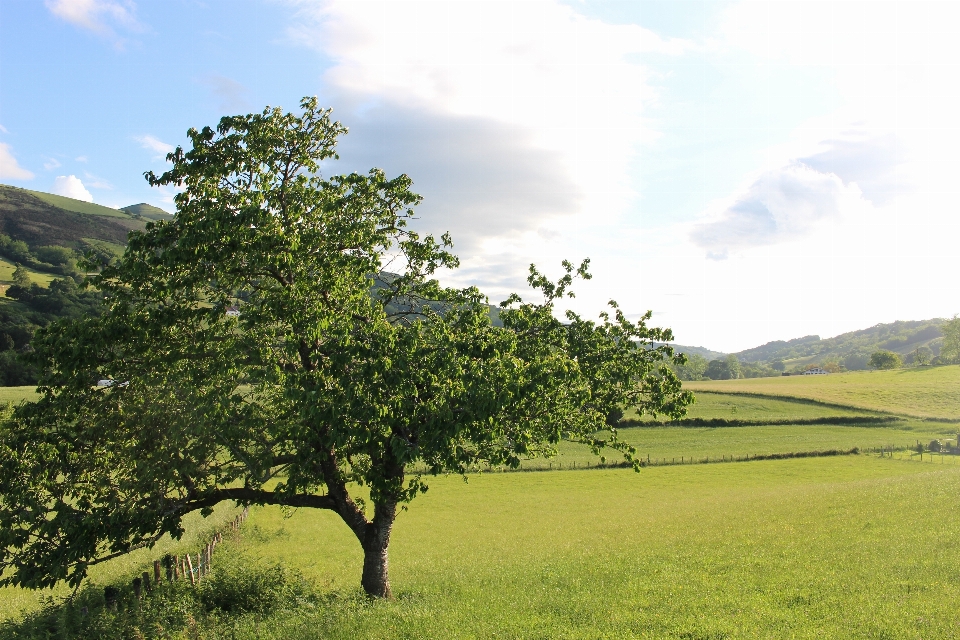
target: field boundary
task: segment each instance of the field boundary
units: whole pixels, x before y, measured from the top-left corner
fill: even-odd
[[[862,411],[870,412],[883,416],[894,416],[930,422],[947,423],[960,423],[960,417],[935,417],[887,411],[855,405],[827,402],[810,398],[777,394],[770,394],[754,392],[735,391],[702,390],[690,389],[695,394],[705,394],[726,395],[793,402],[838,409]]]
[[[665,421],[628,419],[620,422],[617,428],[649,428],[672,427],[742,427],[792,425],[832,425],[843,426],[866,425],[887,425],[906,421],[905,417],[894,415],[884,416],[830,416],[814,418],[785,418],[765,420],[732,419],[720,418],[685,418],[677,420]]]

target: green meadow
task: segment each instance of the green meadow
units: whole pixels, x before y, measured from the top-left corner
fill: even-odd
[[[715,392],[725,394],[747,394],[779,398],[787,397],[840,405],[846,408],[890,413],[923,418],[935,418],[960,421],[960,365],[936,367],[922,367],[885,371],[861,371],[819,376],[793,376],[685,383],[687,387],[695,392]]]
[[[523,462],[529,473],[491,471],[429,479],[429,490],[398,517],[389,548],[394,601],[369,601],[358,588],[362,551],[344,524],[332,513],[254,506],[240,535],[220,549],[212,578],[199,586],[167,585],[138,605],[131,600],[129,581],[164,553],[190,551],[237,512],[233,505],[221,505],[209,520],[193,516],[184,541],[168,541],[96,567],[75,605],[59,604],[68,590],[41,593],[9,588],[0,590],[0,639],[53,637],[152,638],[580,638],[954,638],[960,629],[960,576],[952,559],[960,540],[960,512],[951,507],[960,489],[958,456],[918,454],[910,448],[934,439],[955,441],[960,424],[941,420],[960,413],[954,382],[960,366],[916,371],[840,375],[691,385],[700,391],[689,417],[742,421],[746,426],[645,425],[622,428],[618,433],[652,464],[640,470],[596,467],[597,459],[572,443],[561,443],[557,458]],[[746,456],[860,449],[860,454],[740,462]],[[110,584],[123,586],[126,600],[116,613],[102,609],[102,587]],[[9,389],[0,402],[31,397],[31,388]],[[234,605],[241,598],[269,604],[239,613]],[[854,424],[830,424],[830,419],[865,418]],[[90,614],[77,618],[78,603],[89,603]]]

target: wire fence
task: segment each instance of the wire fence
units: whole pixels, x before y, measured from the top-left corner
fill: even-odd
[[[174,582],[189,580],[191,585],[195,585],[212,571],[214,554],[218,545],[223,542],[223,531],[216,531],[206,543],[196,553],[176,554],[168,554],[152,562],[152,576],[150,571],[143,571],[141,575],[132,580],[132,588],[135,598],[139,600],[165,581]],[[107,608],[115,610],[120,592],[120,588],[108,585],[104,590],[104,598]],[[227,531],[239,531],[249,513],[249,508],[245,507],[227,526]]]

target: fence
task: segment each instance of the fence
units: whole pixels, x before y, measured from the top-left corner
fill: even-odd
[[[897,447],[890,445],[869,448],[855,447],[848,450],[842,449],[790,452],[783,453],[701,456],[660,457],[640,456],[637,459],[641,467],[653,467],[708,464],[819,457],[827,457],[866,454],[871,454],[905,460],[934,461],[934,456],[939,456],[943,464],[948,457],[956,465],[960,450],[956,450],[952,453],[925,451],[921,453],[910,447]],[[602,469],[632,468],[633,464],[622,460],[612,462],[548,459],[521,460],[520,466],[515,468],[507,466],[485,466],[468,469],[468,473],[507,473]],[[412,467],[411,472],[428,473],[426,468]]]
[[[214,553],[217,547],[223,540],[223,531],[216,531],[204,546],[195,554],[188,553],[183,555],[167,554],[162,558],[153,561],[152,574],[144,570],[140,576],[132,580],[133,593],[138,600],[158,586],[164,581],[173,582],[190,579],[191,585],[195,585],[212,570]],[[104,590],[104,597],[107,608],[116,609],[119,592],[118,587],[107,586]],[[238,531],[248,515],[249,510],[246,506],[228,525],[228,530]]]

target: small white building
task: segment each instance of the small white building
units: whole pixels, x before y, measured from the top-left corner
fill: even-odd
[[[803,372],[803,375],[824,375],[829,374],[829,372],[819,367],[816,367]]]

